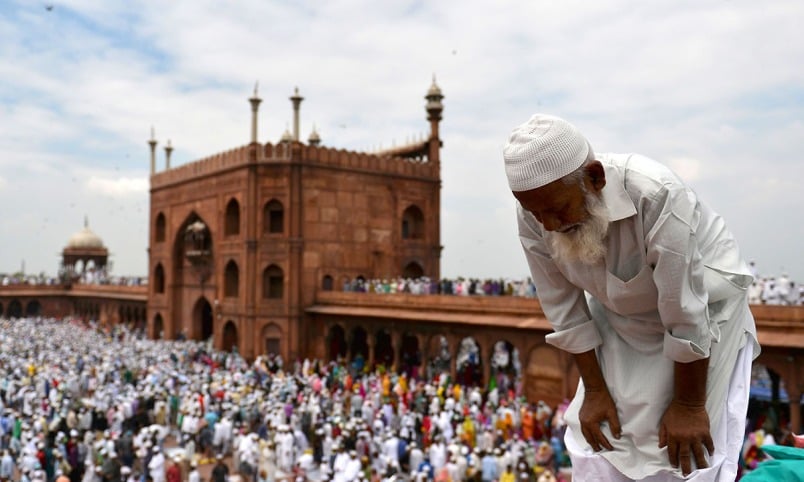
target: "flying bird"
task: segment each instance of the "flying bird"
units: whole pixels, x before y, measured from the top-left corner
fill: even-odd
[[[46,3],[45,8],[48,11],[52,11],[54,7],[54,5],[52,4],[47,4]]]

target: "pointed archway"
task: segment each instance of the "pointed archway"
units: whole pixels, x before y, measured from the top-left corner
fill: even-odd
[[[367,339],[367,334],[365,329],[361,327],[354,327],[351,333],[349,349],[349,356],[352,363],[352,367],[355,372],[361,373],[368,362],[369,349]]]
[[[7,318],[22,318],[23,314],[23,310],[21,302],[17,299],[13,299],[9,304],[7,310]]]
[[[226,352],[238,351],[238,337],[237,328],[235,324],[232,320],[228,320],[226,324],[224,325],[222,341],[222,350]]]
[[[430,340],[428,350],[427,378],[431,379],[438,375],[444,374],[448,375],[450,374],[452,358],[449,342],[444,335],[435,335]]]
[[[164,339],[164,331],[163,333],[164,327],[163,319],[161,314],[157,313],[154,317],[153,326],[153,330],[152,335],[153,339]]]
[[[384,329],[379,329],[376,333],[375,337],[374,352],[374,363],[378,365],[382,364],[386,369],[390,369],[395,363],[395,353],[390,333]]]
[[[27,317],[37,317],[41,315],[42,308],[40,302],[37,300],[33,300],[27,303],[25,312]]]
[[[499,340],[494,344],[491,355],[489,353],[490,376],[489,385],[493,384],[498,387],[501,391],[507,391],[515,387],[516,382],[520,379],[522,370],[519,352],[515,346],[508,340]]]
[[[262,333],[263,345],[264,349],[263,354],[271,356],[281,356],[281,348],[282,330],[276,323],[270,323],[263,328]]]
[[[196,303],[193,312],[193,338],[200,341],[205,341],[214,335],[212,306],[205,297],[201,297]]]
[[[466,386],[481,386],[483,382],[483,377],[482,356],[480,346],[473,337],[464,337],[460,344],[456,358],[456,378],[458,382]]]
[[[534,403],[540,399],[552,406],[559,403],[563,400],[564,386],[573,387],[577,385],[578,377],[577,373],[568,377],[562,367],[560,350],[550,345],[542,344],[531,349],[528,355],[524,376],[525,395],[528,401]]]
[[[206,222],[193,210],[186,217],[178,229],[172,233],[172,258],[169,265],[163,265],[165,277],[164,289],[166,297],[170,300],[170,313],[166,314],[166,338],[172,338],[177,336],[196,339],[207,339],[201,337],[213,334],[211,315],[211,309],[205,314],[192,301],[218,292],[216,283],[222,282],[213,273],[214,262],[212,233]]]
[[[419,341],[416,335],[410,332],[405,332],[403,335],[400,350],[400,369],[407,374],[408,378],[417,378],[419,375],[419,371],[422,361],[422,356],[419,345]]]
[[[341,326],[336,324],[330,328],[328,338],[329,360],[334,361],[346,357],[347,351],[347,347],[344,330]]]

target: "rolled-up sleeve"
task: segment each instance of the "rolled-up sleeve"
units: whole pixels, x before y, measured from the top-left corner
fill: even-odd
[[[517,212],[520,241],[524,251],[542,308],[554,331],[546,336],[546,342],[570,353],[581,353],[593,349],[603,342],[596,325],[591,319],[583,290],[570,283],[556,266],[547,252],[544,239],[532,216],[519,206]]]
[[[667,186],[654,200],[661,212],[652,226],[646,226],[646,238],[647,258],[654,268],[653,278],[658,292],[658,311],[665,330],[663,349],[665,356],[675,361],[685,363],[708,357],[713,339],[707,306],[708,298],[704,285],[704,266],[696,237],[696,230],[700,215],[697,199],[693,192],[681,186]]]

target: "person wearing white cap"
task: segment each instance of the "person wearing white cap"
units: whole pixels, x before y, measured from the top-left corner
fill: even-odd
[[[153,449],[154,452],[148,465],[148,472],[154,482],[165,482],[166,472],[166,459],[159,446],[155,446]]]
[[[197,463],[194,459],[190,464],[190,470],[188,474],[187,482],[200,482],[201,480],[200,474],[198,470]]]
[[[751,363],[758,350],[755,326],[745,296],[752,277],[721,217],[709,208],[669,168],[637,154],[595,154],[589,142],[573,124],[555,116],[537,114],[511,132],[503,152],[509,186],[517,200],[519,236],[545,314],[555,331],[546,337],[547,343],[573,354],[581,376],[578,390],[565,415],[568,427],[565,440],[573,464],[573,480],[675,480],[688,474],[695,481],[734,480],[746,416]]]

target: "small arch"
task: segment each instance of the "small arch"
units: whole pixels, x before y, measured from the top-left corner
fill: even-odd
[[[411,205],[403,211],[401,229],[402,235],[402,239],[424,239],[424,217],[421,209],[415,205]]]
[[[461,341],[456,358],[456,380],[460,383],[466,386],[478,386],[482,385],[483,372],[482,369],[482,356],[480,347],[476,340],[472,337],[466,337]]]
[[[164,242],[166,238],[166,220],[165,215],[161,212],[159,212],[156,217],[155,224],[155,242]]]
[[[566,382],[577,385],[577,380],[565,380],[566,376],[562,368],[560,351],[556,348],[546,344],[542,344],[533,348],[528,355],[527,363],[524,375],[525,379],[523,385],[525,389],[526,398],[530,401],[543,400],[550,404],[559,403],[563,398],[564,391],[563,387]]]
[[[347,346],[344,329],[339,325],[335,324],[330,328],[328,336],[329,358],[330,361],[336,361],[341,358],[344,358],[347,354]]]
[[[266,203],[263,209],[263,232],[269,234],[275,234],[284,232],[284,209],[282,203],[275,199],[273,199]]]
[[[334,281],[333,277],[329,275],[325,275],[322,280],[322,290],[325,291],[332,291],[333,289]]]
[[[382,364],[386,369],[390,369],[395,364],[395,353],[390,333],[384,329],[380,329],[375,333],[374,356],[374,360],[375,364]]]
[[[239,290],[239,270],[235,260],[230,260],[226,265],[224,273],[224,297],[237,297]]]
[[[240,207],[238,202],[236,199],[232,198],[227,204],[225,212],[224,233],[225,236],[232,236],[239,235],[240,231]]]
[[[362,373],[363,370],[368,361],[369,350],[367,340],[367,331],[361,327],[355,327],[352,331],[349,346],[349,356],[352,363],[352,369],[357,373]]]
[[[201,341],[205,341],[214,335],[213,326],[213,318],[212,307],[207,299],[202,296],[196,303],[193,312],[193,317],[195,324],[195,332],[198,336],[197,340]]]
[[[264,348],[264,353],[267,355],[281,355],[281,341],[282,329],[277,325],[272,323],[265,326],[262,331],[262,335]]]
[[[3,305],[0,301],[0,318],[4,317],[3,316]]]
[[[158,263],[154,270],[154,276],[153,285],[154,293],[160,294],[164,293],[165,285],[165,278],[164,269],[161,263]]]
[[[263,273],[263,298],[268,299],[283,299],[284,283],[284,276],[281,268],[272,264],[265,269]]]
[[[410,262],[404,267],[402,275],[405,278],[415,279],[420,278],[424,275],[424,270],[420,264],[416,262]]]
[[[415,379],[419,377],[419,371],[422,360],[418,337],[413,333],[409,332],[405,332],[402,337],[400,349],[400,369],[407,374],[409,378]]]
[[[36,317],[41,315],[42,308],[40,302],[37,300],[31,300],[27,305],[25,311],[27,317]]]
[[[154,317],[153,326],[153,330],[152,334],[154,339],[164,339],[164,324],[163,319],[160,313],[157,313]]]
[[[520,378],[522,368],[519,353],[516,347],[510,342],[506,340],[499,340],[494,344],[492,352],[489,356],[490,370],[491,375],[495,380],[496,385],[500,390],[505,391],[514,386],[516,381]]]
[[[7,310],[7,314],[8,318],[22,318],[23,314],[23,308],[21,303],[18,299],[13,299],[9,304]]]
[[[238,341],[238,337],[237,328],[233,320],[228,320],[224,326],[223,330],[222,345],[222,351],[228,352],[237,351]]]
[[[435,335],[430,340],[427,352],[428,356],[427,375],[428,379],[432,379],[435,375],[444,373],[448,374],[450,373],[452,357],[448,339],[443,335]]]

